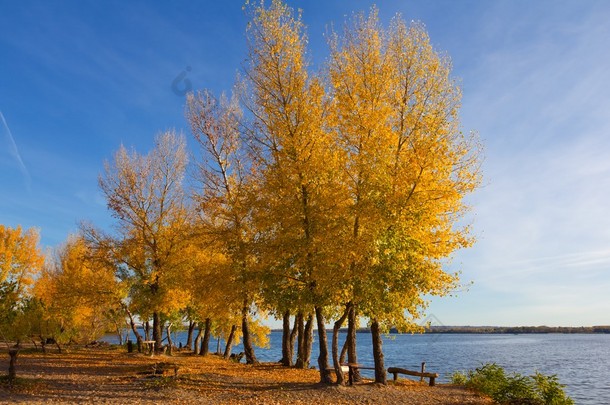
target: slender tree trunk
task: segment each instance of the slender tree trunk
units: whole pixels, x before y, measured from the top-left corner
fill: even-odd
[[[291,343],[290,334],[291,336],[290,321],[290,310],[286,310],[283,315],[283,321],[282,344],[282,358],[280,362],[283,366],[290,367],[292,366],[293,348],[290,343]]]
[[[142,337],[138,331],[131,312],[127,307],[126,304],[123,308],[128,316],[130,326],[136,338],[138,352],[141,353],[143,349],[143,342]]]
[[[221,354],[220,343],[220,336],[218,336],[217,341],[217,347],[216,352],[219,356]]]
[[[205,322],[205,329],[203,339],[201,343],[201,346],[200,355],[205,356],[208,354],[209,350],[209,344],[211,333],[211,319],[208,317]]]
[[[194,341],[193,354],[197,355],[198,354],[200,353],[200,346],[202,335],[203,329],[203,325],[200,321],[198,324],[198,332],[196,336]]]
[[[40,336],[41,342],[41,347],[43,354],[46,354],[46,338],[43,338],[43,336]]]
[[[124,342],[122,333],[119,322],[116,321],[116,320],[114,321],[117,337],[118,337],[119,345],[122,346]]]
[[[149,320],[146,320],[145,324],[144,322],[145,340],[150,341],[151,339],[151,326]]]
[[[345,363],[347,352],[347,347],[348,343],[347,339],[346,339],[342,347],[341,353],[340,356],[340,360],[339,360],[341,364]]]
[[[192,320],[189,320],[188,332],[187,336],[187,340],[185,345],[189,352],[192,348],[193,340],[193,336],[196,325],[196,322]]]
[[[297,326],[298,320],[296,316],[295,316],[292,330],[290,334],[290,349],[294,357],[294,349],[296,340],[298,333],[298,324]],[[292,363],[292,359],[291,357],[291,361]]]
[[[296,318],[296,324],[298,329],[297,342],[297,357],[295,367],[300,369],[304,368],[304,322],[303,311],[298,311]]]
[[[162,328],[160,316],[158,312],[154,312],[153,315],[153,335],[152,340],[156,341],[155,342],[155,352],[157,352],[161,350],[162,344]]]
[[[385,385],[387,384],[386,373],[384,362],[384,357],[382,349],[382,340],[380,331],[379,324],[376,319],[372,319],[371,330],[373,348],[373,352],[375,368],[375,382]]]
[[[248,303],[244,300],[244,305],[242,309],[242,329],[243,343],[244,351],[246,359],[246,364],[257,364],[258,362],[255,355],[253,345],[252,347],[251,339],[249,331],[249,324],[248,319],[249,307]]]
[[[230,334],[227,340],[224,353],[224,358],[226,359],[230,357],[232,348],[232,344],[234,337],[235,332],[237,328],[234,324],[231,329]]]
[[[170,357],[172,355],[173,347],[173,343],[171,337],[171,328],[172,324],[171,322],[167,324],[166,331],[168,343],[168,348],[167,353]]]
[[[333,327],[332,346],[332,351],[333,365],[335,370],[336,376],[336,381],[338,385],[345,385],[345,380],[342,368],[339,360],[339,356],[338,339],[339,331],[343,323],[347,317],[349,312],[349,307],[347,307],[341,317],[335,322]]]
[[[356,364],[358,363],[356,346],[357,326],[356,309],[354,304],[350,301],[347,305],[348,305],[348,330],[346,342],[347,346],[348,358],[348,363]],[[358,369],[353,369],[352,378],[354,382],[359,382],[363,380]]]
[[[30,337],[30,341],[32,342],[35,347],[36,352],[38,350],[38,346],[36,342],[33,337]]]
[[[330,375],[328,359],[327,337],[325,327],[325,323],[324,316],[320,307],[316,306],[315,309],[318,330],[319,340],[319,350],[318,365],[320,373],[320,383],[331,384],[332,382]]]
[[[18,350],[14,349],[10,349],[9,352],[10,360],[8,372],[8,381],[11,386],[14,382],[16,378],[16,366],[18,354]]]
[[[303,358],[304,358],[304,368],[309,368],[311,360],[311,355],[313,340],[313,316],[310,312],[307,321],[305,325],[305,329],[304,348],[305,350]]]

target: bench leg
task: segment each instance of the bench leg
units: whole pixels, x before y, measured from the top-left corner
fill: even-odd
[[[430,377],[429,386],[435,386],[435,377]]]

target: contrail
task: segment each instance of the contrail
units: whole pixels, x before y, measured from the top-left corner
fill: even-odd
[[[23,174],[27,189],[30,190],[31,179],[28,171],[21,157],[11,132],[7,124],[4,116],[0,110],[0,117],[4,130],[3,132],[7,135],[5,136],[8,140],[10,153],[16,161],[22,174]]]

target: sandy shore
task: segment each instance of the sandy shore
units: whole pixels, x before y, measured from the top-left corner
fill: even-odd
[[[169,356],[148,356],[140,354],[128,354],[118,349],[69,349],[67,354],[50,353],[46,354],[24,351],[19,354],[17,372],[19,383],[10,390],[4,382],[0,387],[0,403],[103,403],[126,404],[161,403],[190,404],[313,404],[489,404],[493,402],[461,388],[449,385],[439,385],[432,387],[411,380],[401,379],[396,383],[390,382],[388,386],[381,386],[367,382],[348,387],[318,385],[318,372],[314,370],[296,370],[269,363],[251,366],[228,361],[213,355],[205,357],[195,356],[184,352]],[[179,369],[176,377],[172,367],[165,376],[151,376],[152,368],[160,362],[170,363]],[[5,350],[0,353],[0,373],[7,374],[9,357]]]

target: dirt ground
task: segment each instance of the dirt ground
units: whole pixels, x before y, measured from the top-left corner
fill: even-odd
[[[24,403],[31,404],[54,403],[97,403],[130,404],[160,403],[189,404],[428,404],[489,404],[493,402],[461,388],[449,385],[439,385],[432,387],[411,380],[401,379],[397,382],[390,381],[388,386],[381,386],[368,382],[346,387],[321,385],[317,383],[319,376],[317,370],[295,370],[268,363],[252,366],[228,361],[214,355],[203,357],[184,352],[168,356],[162,355],[152,356],[134,353],[128,354],[123,349],[109,348],[70,348],[67,353],[60,354],[55,350],[46,354],[27,349],[19,353],[17,368],[18,381],[10,388],[4,378],[0,384],[0,403]],[[5,349],[0,354],[0,375],[7,375],[9,357]],[[167,372],[163,375],[152,375],[154,369],[161,369],[160,363],[166,363]]]

